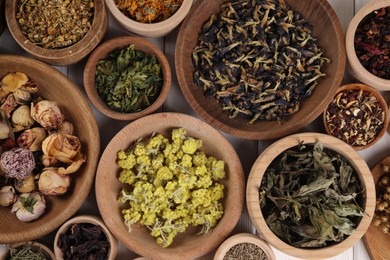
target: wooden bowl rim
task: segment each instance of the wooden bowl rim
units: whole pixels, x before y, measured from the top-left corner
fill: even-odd
[[[350,68],[358,74],[359,80],[363,81],[367,84],[377,89],[382,90],[390,90],[390,80],[381,78],[374,75],[364,68],[357,56],[355,50],[354,39],[356,30],[360,22],[369,14],[374,11],[383,7],[390,6],[390,0],[383,0],[379,1],[371,1],[364,5],[354,16],[347,27],[345,41],[346,49],[346,53]]]
[[[144,23],[138,22],[128,17],[120,11],[113,0],[105,0],[107,7],[111,13],[114,18],[126,29],[134,33],[147,37],[160,37],[165,35],[178,25],[186,16],[190,10],[194,0],[184,0],[179,9],[171,16],[167,19],[163,21],[155,23]]]
[[[110,248],[108,256],[108,260],[115,260],[118,250],[118,242],[117,240],[111,233],[104,223],[103,220],[96,216],[90,215],[81,215],[70,219],[63,224],[58,230],[56,233],[54,241],[54,245],[53,245],[56,258],[59,259],[64,259],[63,256],[62,250],[57,246],[58,240],[60,235],[68,230],[71,225],[75,224],[88,223],[100,226],[105,234],[110,244]]]
[[[269,244],[281,251],[289,255],[296,257],[303,257],[307,259],[318,259],[334,257],[352,246],[364,235],[370,224],[374,213],[376,200],[375,187],[371,172],[363,158],[350,146],[335,137],[324,134],[307,132],[288,136],[277,141],[269,146],[257,159],[252,167],[248,178],[246,194],[247,206],[249,215],[258,232],[262,235]],[[259,197],[258,193],[261,181],[268,166],[280,153],[294,146],[299,145],[302,141],[306,144],[312,144],[317,141],[321,141],[325,147],[343,155],[350,163],[361,178],[361,182],[365,187],[365,213],[356,229],[351,235],[341,242],[337,244],[320,248],[306,249],[294,247],[279,239],[268,226],[264,218],[259,205]]]
[[[34,44],[23,34],[15,17],[17,5],[19,0],[13,1],[6,1],[6,9],[5,14],[8,27],[11,34],[17,43],[26,51],[35,57],[50,64],[62,66],[73,64],[81,60],[97,46],[103,37],[108,27],[108,16],[104,2],[104,0],[95,0],[94,13],[94,17],[91,28],[83,38],[74,44],[63,48],[55,49],[47,49]],[[102,18],[97,20],[96,17]]]
[[[182,56],[179,51],[184,48],[184,46],[186,35],[192,26],[191,22],[198,13],[203,11],[204,7],[208,1],[206,0],[199,0],[197,4],[190,12],[184,20],[182,24],[176,41],[175,58],[175,65],[178,82],[181,90],[185,98],[195,112],[203,118],[208,123],[214,127],[224,132],[243,139],[260,140],[274,139],[296,131],[308,124],[318,117],[333,97],[330,94],[319,101],[316,107],[300,120],[292,120],[289,124],[285,123],[280,127],[276,129],[274,128],[264,132],[247,130],[233,127],[212,116],[203,106],[198,105],[198,102],[192,92],[193,86],[188,85],[185,78],[185,72],[181,69],[184,62]],[[329,93],[333,93],[340,86],[346,63],[344,36],[343,30],[340,22],[335,12],[327,0],[316,0],[319,4],[330,17],[334,17],[336,19],[330,19],[336,33],[337,45],[335,48],[339,49],[338,58],[338,63],[336,67],[334,78]],[[309,96],[308,98],[302,102],[308,102],[310,98]],[[268,122],[262,121],[261,124],[267,124]],[[292,118],[294,115],[290,115]]]
[[[11,243],[36,239],[45,235],[51,232],[72,216],[80,207],[86,199],[92,187],[94,181],[97,163],[99,157],[100,141],[100,135],[96,120],[90,107],[86,99],[79,88],[63,74],[51,66],[41,61],[35,60],[34,59],[22,56],[9,54],[0,54],[0,63],[3,59],[5,61],[23,65],[29,63],[33,68],[38,68],[46,74],[50,75],[50,77],[54,77],[62,82],[66,82],[73,95],[78,96],[80,101],[87,110],[83,110],[84,113],[88,113],[90,116],[90,127],[93,131],[92,135],[96,137],[92,146],[96,146],[97,150],[94,155],[87,155],[87,158],[91,156],[85,167],[83,174],[87,175],[85,178],[85,185],[79,192],[76,200],[65,210],[61,211],[56,219],[50,219],[50,225],[46,225],[34,228],[34,233],[32,234],[26,230],[25,232],[16,234],[11,237],[7,234],[0,233],[0,241],[3,243]]]
[[[367,85],[360,83],[352,83],[341,86],[338,90],[334,96],[334,98],[338,94],[347,90],[363,90],[364,92],[368,92],[373,94],[382,108],[384,112],[384,125],[382,129],[377,135],[374,140],[369,143],[367,145],[355,146],[351,145],[354,149],[358,151],[363,150],[372,146],[378,142],[384,135],[387,130],[388,126],[389,123],[388,118],[389,109],[386,102],[384,98],[378,91],[371,87]],[[329,106],[324,110],[323,114],[322,119],[325,130],[327,134],[333,136],[330,132],[328,125],[326,121],[326,114],[328,110]]]
[[[166,57],[158,47],[146,40],[141,38],[130,36],[121,36],[106,41],[97,47],[90,55],[84,68],[83,80],[84,82],[84,87],[88,96],[95,108],[108,117],[119,120],[134,120],[149,114],[157,110],[163,103],[167,97],[172,83],[172,76],[169,63]],[[134,44],[137,51],[141,48],[145,48],[149,51],[146,53],[155,55],[160,64],[163,76],[163,84],[158,98],[148,107],[138,112],[130,113],[123,113],[115,111],[108,107],[100,98],[95,86],[95,79],[96,65],[101,58],[101,56],[107,57],[108,54],[114,50],[124,48],[130,44]]]
[[[241,243],[251,243],[256,245],[262,249],[267,256],[269,260],[276,260],[276,258],[272,249],[268,243],[257,235],[249,233],[240,233],[230,237],[221,244],[218,248],[214,256],[213,260],[223,260],[227,252],[234,246]]]
[[[233,147],[227,139],[218,131],[206,123],[192,116],[184,114],[172,112],[159,113],[152,114],[132,122],[125,127],[114,136],[106,147],[102,155],[97,169],[95,186],[96,192],[96,198],[100,214],[109,229],[122,244],[137,254],[153,258],[153,254],[164,255],[164,259],[178,259],[177,251],[181,247],[178,247],[172,251],[172,247],[161,248],[157,251],[154,249],[146,248],[141,241],[142,237],[135,236],[124,227],[122,223],[118,224],[112,217],[113,212],[106,208],[106,204],[112,203],[107,201],[105,195],[107,191],[106,178],[116,178],[116,175],[109,175],[105,169],[109,163],[106,158],[110,157],[109,154],[117,152],[113,146],[115,140],[126,140],[120,142],[126,144],[130,144],[137,140],[139,136],[129,136],[133,129],[139,129],[143,128],[143,132],[149,134],[153,132],[148,130],[154,126],[153,121],[163,122],[166,126],[166,129],[183,127],[185,130],[191,130],[182,125],[182,123],[190,122],[190,124],[197,124],[203,129],[205,129],[216,138],[212,139],[223,143],[223,151],[233,155],[232,159],[224,162],[235,170],[233,175],[235,180],[234,188],[231,188],[232,196],[236,198],[233,202],[237,210],[228,212],[225,207],[224,217],[220,220],[216,227],[209,231],[207,239],[212,241],[204,241],[196,251],[190,250],[180,252],[181,259],[191,259],[206,254],[219,245],[229,234],[232,231],[239,219],[244,205],[244,193],[245,187],[244,172],[239,158]],[[168,124],[165,122],[177,122],[177,125]],[[225,224],[222,229],[221,221],[224,221]],[[215,232],[218,227],[218,233]],[[147,128],[147,133],[144,128]]]

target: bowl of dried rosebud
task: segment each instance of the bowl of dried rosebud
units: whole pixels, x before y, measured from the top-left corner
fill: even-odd
[[[347,29],[346,36],[346,52],[348,60],[348,69],[354,78],[379,90],[390,90],[390,37],[388,23],[390,16],[390,0],[383,0],[379,1],[370,1],[357,12],[351,21]]]
[[[54,242],[54,252],[58,260],[68,259],[103,259],[114,260],[118,251],[118,241],[109,231],[102,220],[95,216],[83,215],[72,218],[64,223],[59,229],[56,234]]]
[[[323,123],[327,134],[332,135],[350,145],[357,150],[362,150],[370,147],[380,140],[386,131],[388,126],[388,108],[386,102],[380,93],[373,88],[367,85],[358,83],[352,83],[340,87],[335,95],[333,100],[323,113]]]
[[[15,1],[7,1],[6,6],[6,19],[10,33],[18,44],[27,52],[36,58],[53,65],[67,65],[75,63],[81,60],[97,46],[104,36],[107,30],[108,24],[108,16],[105,5],[104,0],[51,1],[29,1],[17,0]]]

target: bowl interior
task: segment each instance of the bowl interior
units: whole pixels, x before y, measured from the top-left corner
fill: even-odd
[[[248,179],[246,195],[249,215],[258,232],[272,245],[283,252],[292,256],[310,259],[320,259],[333,257],[339,254],[355,244],[364,234],[370,224],[373,216],[375,205],[375,191],[374,182],[370,170],[365,162],[353,148],[336,138],[328,135],[316,133],[304,133],[289,136],[282,139],[269,146],[258,158],[252,168]],[[279,239],[268,226],[263,215],[259,205],[259,190],[264,173],[274,159],[284,151],[301,143],[302,141],[306,144],[313,144],[317,141],[321,141],[325,147],[345,157],[357,174],[361,185],[364,191],[361,195],[358,201],[365,213],[353,233],[343,241],[339,243],[320,248],[306,249],[294,247]]]
[[[197,119],[190,116],[173,113],[161,113],[148,116],[133,122],[118,133],[111,141],[105,150],[99,163],[96,179],[96,190],[97,200],[100,212],[108,228],[126,247],[139,254],[154,259],[191,259],[209,252],[224,240],[234,227],[240,217],[243,206],[244,184],[243,170],[239,159],[233,148],[220,133],[208,125]],[[225,161],[226,178],[222,182],[225,186],[225,197],[223,201],[225,214],[216,227],[210,230],[207,234],[196,236],[200,228],[190,228],[184,233],[177,236],[171,246],[165,249],[159,246],[150,234],[148,228],[133,224],[131,233],[129,233],[124,223],[121,212],[122,204],[118,203],[118,197],[121,189],[126,187],[117,180],[119,169],[116,163],[117,152],[125,149],[141,137],[148,138],[154,132],[163,134],[168,137],[173,129],[183,127],[189,136],[202,139],[203,143],[202,150],[208,155],[212,155],[217,158]]]
[[[330,5],[324,0],[286,0],[292,9],[301,13],[304,19],[308,20],[313,26],[312,34],[318,39],[318,43],[325,51],[324,55],[333,61],[329,64],[325,64],[322,70],[327,76],[322,78],[310,97],[305,99],[302,103],[299,111],[295,114],[286,118],[282,125],[275,121],[270,122],[258,121],[251,125],[249,124],[247,119],[240,118],[230,119],[228,113],[224,111],[214,98],[207,98],[204,96],[203,89],[194,85],[193,80],[194,69],[192,63],[192,51],[198,41],[198,37],[201,27],[211,14],[218,14],[220,9],[220,5],[227,0],[217,0],[215,1],[201,1],[190,13],[186,18],[180,30],[176,46],[176,70],[180,86],[185,97],[195,111],[200,115],[209,123],[220,130],[239,137],[249,139],[269,139],[283,136],[296,131],[310,122],[320,115],[331,99],[336,89],[340,84],[344,73],[345,63],[345,53],[342,30],[337,17]]]
[[[53,68],[43,63],[25,57],[9,55],[0,55],[0,78],[10,72],[23,72],[30,78],[38,83],[39,89],[38,94],[44,98],[52,101],[56,101],[61,111],[67,120],[73,124],[75,129],[75,135],[78,136],[82,145],[82,151],[86,156],[86,161],[77,172],[71,175],[71,187],[65,195],[61,196],[45,196],[47,207],[45,212],[40,218],[30,223],[25,223],[18,220],[15,215],[10,213],[10,207],[0,207],[0,243],[8,243],[24,241],[36,239],[49,233],[59,226],[74,214],[82,204],[86,198],[93,183],[95,171],[99,154],[100,144],[100,139],[96,121],[92,111],[83,95],[75,85],[62,74]]]

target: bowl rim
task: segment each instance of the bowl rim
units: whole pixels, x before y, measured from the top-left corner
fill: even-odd
[[[60,235],[68,230],[71,225],[76,224],[83,223],[87,223],[96,225],[100,226],[103,230],[107,239],[110,244],[110,248],[108,256],[108,260],[115,260],[118,250],[118,241],[111,233],[104,223],[103,220],[96,216],[92,215],[80,215],[70,219],[63,224],[61,226],[57,231],[55,235],[54,242],[53,246],[55,255],[57,259],[63,259],[63,254],[61,249],[57,246],[58,240]]]
[[[86,199],[93,185],[98,160],[100,152],[100,135],[96,119],[88,102],[81,90],[69,79],[63,74],[51,66],[41,61],[19,55],[7,54],[0,54],[0,61],[3,60],[8,62],[11,61],[21,66],[27,62],[35,68],[37,68],[54,77],[62,83],[72,86],[72,93],[80,97],[80,101],[87,110],[82,111],[91,115],[89,120],[90,124],[89,125],[92,132],[91,135],[95,136],[94,145],[98,148],[92,153],[87,155],[89,162],[81,167],[89,167],[83,170],[86,177],[85,185],[82,190],[81,194],[78,194],[77,199],[65,210],[59,213],[57,218],[52,220],[46,225],[34,228],[32,232],[22,232],[11,235],[8,233],[4,234],[0,232],[0,243],[11,243],[36,239],[45,235],[51,232],[60,226],[65,221],[71,217],[81,206]]]
[[[251,220],[259,234],[261,234],[269,244],[281,251],[289,255],[296,257],[302,257],[306,259],[320,259],[333,257],[341,253],[354,245],[364,234],[371,222],[375,209],[375,204],[376,198],[374,181],[370,170],[363,158],[350,146],[338,139],[332,136],[320,133],[307,132],[288,136],[277,141],[270,145],[257,159],[251,168],[247,183],[246,196],[248,212]],[[356,171],[360,173],[361,179],[365,186],[365,212],[359,224],[351,235],[341,242],[337,244],[320,248],[306,249],[294,247],[283,241],[271,231],[266,222],[260,209],[258,192],[260,184],[266,170],[271,162],[282,152],[303,142],[307,144],[312,144],[319,140],[324,146],[346,157]]]
[[[184,70],[182,69],[184,61],[182,56],[178,51],[184,48],[186,43],[185,36],[188,32],[188,28],[191,28],[191,22],[198,13],[203,12],[204,6],[209,1],[205,0],[199,0],[196,5],[186,17],[182,24],[176,41],[175,58],[175,68],[179,86],[185,98],[195,112],[200,116],[208,123],[214,127],[224,132],[240,138],[254,140],[265,140],[277,138],[293,133],[305,126],[320,116],[323,111],[323,109],[317,109],[321,104],[324,108],[331,100],[333,96],[329,95],[320,100],[315,109],[308,112],[305,117],[298,121],[295,119],[293,124],[283,124],[283,127],[280,127],[271,131],[264,132],[248,130],[237,128],[225,123],[212,115],[207,109],[199,104],[192,92],[193,87],[195,86],[187,84]],[[344,38],[343,30],[340,22],[334,10],[328,2],[327,0],[317,0],[331,19],[330,20],[336,32],[335,38],[337,39],[338,57],[339,62],[337,63],[335,75],[331,85],[330,92],[335,92],[337,88],[341,84],[346,64],[346,60]],[[302,102],[308,102],[309,97]],[[259,122],[262,123],[269,123],[267,122]],[[292,118],[294,115],[290,115]]]
[[[47,49],[34,44],[23,34],[15,17],[17,6],[20,0],[16,0],[14,1],[6,1],[5,15],[7,24],[10,32],[15,41],[19,44],[19,46],[32,55],[37,58],[53,65],[66,66],[77,62],[81,60],[97,46],[107,31],[108,25],[108,16],[104,2],[104,0],[95,0],[94,12],[94,16],[90,30],[84,35],[84,37],[77,42],[67,47],[55,49]]]
[[[367,70],[363,66],[356,55],[354,41],[355,33],[360,22],[369,14],[378,9],[385,7],[390,7],[390,0],[386,0],[376,1],[372,0],[364,5],[354,16],[347,27],[345,39],[346,51],[347,56],[348,60],[348,64],[354,75],[357,79],[379,90],[390,90],[390,80],[381,78],[372,74]]]
[[[250,233],[240,233],[232,236],[225,240],[218,248],[214,255],[213,260],[223,260],[227,252],[234,246],[241,243],[250,243],[254,244],[262,249],[262,250],[267,256],[269,260],[276,260],[275,254],[269,244],[264,240],[258,236],[254,234]]]
[[[186,114],[170,112],[152,114],[132,122],[126,126],[114,136],[106,147],[100,159],[96,174],[95,189],[97,203],[100,213],[108,228],[123,245],[139,255],[153,259],[157,254],[159,259],[192,259],[206,254],[219,245],[229,234],[233,230],[241,215],[244,204],[244,191],[245,187],[244,172],[241,162],[235,150],[228,140],[218,131],[211,126],[197,118]],[[234,185],[231,189],[232,197],[237,198],[232,202],[235,210],[229,210],[229,218],[225,219],[221,218],[219,223],[206,235],[213,238],[205,243],[201,243],[196,251],[192,250],[183,250],[168,248],[159,248],[159,251],[141,246],[142,241],[138,240],[133,234],[128,232],[127,228],[122,223],[118,223],[112,218],[113,212],[108,209],[106,205],[112,202],[107,201],[104,190],[107,185],[107,171],[103,169],[109,163],[107,158],[113,151],[112,147],[119,141],[124,146],[132,143],[137,140],[140,136],[130,136],[131,140],[128,139],[129,134],[133,133],[133,129],[142,129],[143,135],[152,133],[154,131],[149,131],[145,132],[145,128],[153,128],[153,121],[161,122],[165,125],[164,129],[178,128],[182,127],[188,131],[191,130],[183,126],[183,123],[189,122],[194,125],[212,134],[217,139],[223,142],[224,148],[224,152],[231,155],[230,166],[234,169],[227,173],[233,172],[235,181]],[[222,227],[220,224],[222,220],[226,224]],[[115,175],[108,175],[112,178],[116,178]],[[174,122],[174,124],[166,124],[166,122]],[[225,217],[228,212],[225,207]],[[213,232],[218,228],[218,233]]]
[[[193,4],[193,0],[184,0],[178,10],[171,16],[167,19],[160,22],[154,23],[144,23],[136,21],[130,18],[121,12],[113,0],[105,0],[107,7],[111,13],[114,18],[126,29],[139,35],[153,37],[160,37],[168,33],[174,28],[183,20],[190,10]]]
[[[351,145],[354,149],[358,151],[363,150],[372,146],[378,142],[384,135],[388,128],[388,117],[389,109],[386,102],[384,98],[378,91],[371,87],[365,84],[359,83],[350,83],[340,87],[335,94],[334,97],[338,95],[338,94],[347,90],[362,90],[373,94],[382,108],[384,112],[384,118],[383,127],[372,141],[366,145],[361,145],[359,146],[355,145]],[[323,113],[322,120],[325,130],[327,134],[333,136],[330,131],[326,119],[326,114],[328,110],[329,106],[325,108]]]
[[[131,36],[120,36],[108,40],[99,45],[90,55],[85,65],[83,76],[84,88],[90,100],[95,107],[95,108],[108,117],[119,120],[134,120],[149,114],[157,110],[164,102],[170,90],[172,81],[172,75],[169,63],[166,57],[158,47],[145,39]],[[117,49],[122,49],[131,44],[134,44],[135,51],[139,46],[146,47],[149,51],[155,55],[159,62],[163,76],[163,84],[158,98],[148,107],[140,111],[131,113],[123,113],[113,110],[104,103],[99,96],[95,84],[95,79],[96,65],[100,59],[99,57],[103,54],[106,58],[108,54]]]

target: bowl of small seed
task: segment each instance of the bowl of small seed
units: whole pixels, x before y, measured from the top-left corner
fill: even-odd
[[[390,34],[389,30],[390,8],[390,0],[382,0],[380,1],[370,1],[361,8],[355,15],[348,26],[346,34],[346,52],[348,60],[348,69],[354,78],[377,89],[386,91],[390,89]]]
[[[155,111],[162,105],[168,94],[171,84],[171,72],[169,64],[165,56],[158,47],[146,40],[137,37],[125,36],[112,39],[105,42],[92,52],[86,64],[83,77],[85,89],[89,98],[94,106],[102,113],[107,116],[119,120],[133,120],[149,114]]]
[[[326,132],[350,145],[357,150],[362,150],[370,147],[377,143],[384,134],[388,126],[388,108],[386,102],[380,93],[371,87],[364,84],[356,83],[351,83],[343,86],[339,88],[332,102],[328,105],[327,109],[323,112],[323,122]]]
[[[196,6],[185,19],[180,30],[176,44],[175,62],[178,81],[184,96],[195,111],[210,124],[222,131],[241,138],[260,140],[278,138],[297,131],[319,116],[331,100],[336,90],[340,86],[345,66],[345,49],[343,33],[336,14],[327,1],[321,0],[288,0],[284,1],[266,0],[256,1],[222,0],[210,1],[198,1]]]
[[[246,196],[249,215],[259,234],[271,245],[277,249],[289,255],[305,259],[322,259],[334,257],[351,247],[362,237],[368,228],[374,215],[375,205],[375,184],[369,168],[366,163],[354,149],[337,138],[325,134],[315,133],[302,133],[288,136],[277,141],[267,148],[258,158],[251,169],[247,184]]]
[[[117,22],[128,31],[144,37],[162,37],[170,33],[175,27],[179,25],[186,16],[191,8],[193,0],[153,0],[149,1],[127,0],[106,0],[107,7]]]
[[[49,0],[41,1],[35,0],[31,1],[19,0],[7,1],[5,10],[7,23],[11,34],[17,43],[27,52],[36,58],[52,65],[58,65],[63,66],[75,63],[81,60],[95,48],[105,35],[108,24],[108,17],[105,5],[104,0],[89,0],[57,1]]]
[[[240,233],[230,237],[221,244],[218,248],[214,256],[213,260],[245,260],[249,259],[266,260],[277,260],[270,246],[262,239],[258,236],[250,233]]]

